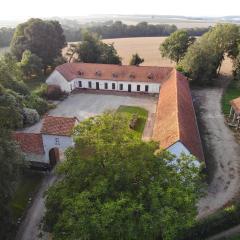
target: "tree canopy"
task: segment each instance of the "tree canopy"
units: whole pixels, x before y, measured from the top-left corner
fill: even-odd
[[[55,58],[61,55],[61,51],[65,44],[65,37],[63,33],[63,30],[61,26],[58,21],[53,21],[37,19],[31,19],[26,22],[18,25],[15,31],[13,38],[11,42],[11,49],[12,53],[16,56],[19,61],[22,59],[22,55],[25,50],[27,50],[41,58],[45,68],[49,65],[53,64]]]
[[[170,35],[160,46],[160,50],[162,57],[166,57],[173,61],[177,63],[183,58],[188,48],[195,40],[195,38],[191,37],[186,30],[178,30]]]
[[[230,57],[234,62],[239,52],[238,45],[240,41],[240,30],[239,26],[232,24],[219,24],[212,28],[193,44],[189,47],[187,52],[185,56],[179,64],[179,68],[183,70],[187,75],[197,82],[203,84],[211,82],[216,77],[220,70],[223,61],[225,56]]]
[[[31,53],[31,51],[27,50],[25,50],[22,55],[22,58],[20,63],[19,64],[25,78],[26,79],[28,80],[33,78],[34,77],[38,76],[38,77],[42,75],[43,64],[42,63],[42,59],[35,54]]]
[[[142,58],[136,53],[137,54],[133,54],[129,64],[131,65],[135,65],[138,66],[142,63],[144,62],[144,58]]]
[[[107,112],[101,116],[94,117],[80,123],[74,130],[74,136],[75,146],[66,151],[66,160],[58,167],[58,173],[61,177],[59,181],[46,192],[46,200],[45,229],[51,232],[54,240],[73,239],[131,239],[174,239],[181,230],[192,225],[197,213],[196,203],[198,202],[200,185],[199,168],[195,166],[194,161],[191,157],[183,156],[179,161],[173,156],[167,152],[158,150],[158,143],[152,142],[143,142],[129,127],[130,120],[125,114]]]
[[[109,44],[103,43],[97,35],[89,33],[90,32],[85,32],[84,37],[82,42],[77,44],[72,44],[69,48],[67,55],[70,56],[70,61],[72,57],[76,56],[76,61],[79,61],[87,63],[93,63],[114,64],[121,64],[121,59],[117,53],[116,49],[115,49],[113,44]]]

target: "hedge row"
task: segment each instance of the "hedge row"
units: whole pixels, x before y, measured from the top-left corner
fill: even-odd
[[[178,240],[203,240],[209,237],[231,228],[239,224],[240,224],[240,204],[233,204],[233,205],[222,210],[221,210],[205,219],[198,222],[192,228],[185,231],[180,239],[178,237]]]

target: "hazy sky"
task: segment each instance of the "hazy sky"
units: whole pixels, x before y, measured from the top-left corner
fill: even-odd
[[[26,18],[31,17],[76,16],[98,14],[148,14],[171,15],[200,16],[217,16],[236,15],[240,15],[240,0],[163,0],[1,0],[1,10],[0,19]]]

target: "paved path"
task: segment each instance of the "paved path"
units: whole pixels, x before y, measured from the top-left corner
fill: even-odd
[[[210,183],[207,190],[207,195],[199,201],[199,218],[204,217],[214,212],[225,205],[235,197],[239,193],[240,185],[240,146],[236,141],[233,133],[224,122],[224,117],[221,111],[221,106],[220,104],[223,91],[223,87],[215,88],[207,88],[195,90],[193,92],[193,96],[196,108],[196,112],[199,120],[199,124],[201,135],[203,139],[203,143],[205,148],[206,162]]]
[[[27,214],[24,219],[24,220],[21,224],[18,232],[16,238],[16,240],[38,240],[38,234],[40,233],[39,229],[39,225],[44,215],[45,208],[44,203],[44,199],[43,195],[46,190],[56,181],[57,177],[52,173],[51,173],[43,179],[42,183],[38,192],[35,197],[33,202],[31,206],[28,210]]]

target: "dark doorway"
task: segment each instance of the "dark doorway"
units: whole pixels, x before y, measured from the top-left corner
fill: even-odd
[[[131,92],[131,84],[128,84],[128,92]]]
[[[96,82],[96,89],[99,90],[99,82]]]
[[[149,86],[147,85],[145,85],[145,92],[148,92],[149,90]]]
[[[52,148],[49,152],[49,162],[52,169],[57,163],[58,161],[59,163],[60,158],[59,153],[59,149],[57,148]]]

